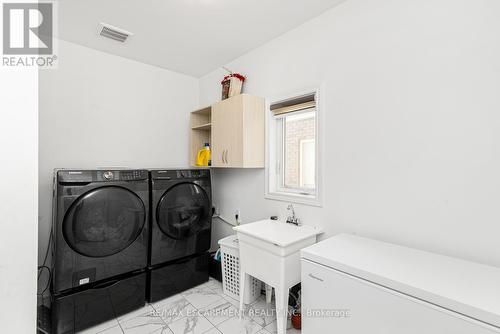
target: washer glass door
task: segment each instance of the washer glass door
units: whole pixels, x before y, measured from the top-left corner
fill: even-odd
[[[157,207],[156,216],[158,225],[161,231],[169,237],[178,240],[185,240],[197,234],[202,230],[210,229],[211,213],[210,201],[208,196],[204,189],[195,183],[180,183],[167,190],[160,200]]]
[[[118,186],[106,186],[91,190],[78,198],[70,207],[65,215],[62,228],[64,237],[69,246],[76,252],[89,257],[106,257],[120,252],[132,244],[140,234],[144,226],[146,218],[146,208],[143,202],[136,194],[129,190]]]

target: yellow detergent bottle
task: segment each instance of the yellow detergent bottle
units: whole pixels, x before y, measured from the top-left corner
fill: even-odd
[[[198,152],[196,161],[196,165],[199,166],[210,166],[211,160],[211,152],[209,143],[205,143],[205,146]]]

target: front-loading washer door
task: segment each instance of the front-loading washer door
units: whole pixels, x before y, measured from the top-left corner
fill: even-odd
[[[141,233],[146,221],[146,207],[143,202],[136,194],[129,190],[118,186],[106,186],[91,190],[77,198],[67,211],[63,221],[62,230],[65,241],[75,252],[88,257],[98,258],[107,257],[119,253],[131,245]]]
[[[161,198],[158,204],[156,212],[156,219],[158,227],[162,233],[172,239],[180,241],[194,238],[202,231],[210,229],[211,219],[211,209],[209,197],[204,189],[195,183],[179,183],[167,190]]]

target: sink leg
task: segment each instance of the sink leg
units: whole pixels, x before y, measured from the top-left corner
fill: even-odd
[[[288,288],[282,286],[275,288],[276,305],[277,319],[277,334],[286,334],[286,330],[288,311]]]
[[[244,307],[244,296],[245,292],[244,290],[245,286],[245,282],[247,278],[247,274],[242,270],[240,272],[240,277],[239,292],[240,296],[239,314],[239,318],[241,319],[243,315]]]
[[[272,286],[271,286],[267,284],[265,284],[266,301],[267,304],[271,303],[272,295]]]

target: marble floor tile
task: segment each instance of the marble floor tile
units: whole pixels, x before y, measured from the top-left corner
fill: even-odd
[[[104,330],[104,331],[99,332],[99,334],[123,334],[123,332],[120,326],[118,325]]]
[[[158,330],[161,330],[167,327],[167,324],[163,321],[161,317],[157,316],[150,305],[149,309],[144,313],[131,318],[126,318],[122,320],[119,320],[120,325],[125,334],[141,334],[162,333]]]
[[[170,330],[175,334],[202,334],[214,328],[215,328],[208,320],[201,316],[189,316],[178,320],[169,325]]]
[[[268,330],[263,329],[262,330],[256,333],[257,334],[270,334],[270,332],[266,331]]]
[[[206,307],[198,309],[199,316],[204,316],[208,320],[215,326],[231,318],[239,315],[238,310],[235,306],[223,298],[220,299],[220,300]]]
[[[222,298],[223,298],[237,308],[239,308],[239,301],[227,295],[223,294],[221,294]]]
[[[217,280],[212,278],[211,276],[207,283],[204,284],[206,284],[210,287],[218,287],[218,286],[222,287],[222,282],[217,281]]]
[[[270,324],[264,327],[266,328],[263,328],[271,334],[276,334],[277,332],[277,322],[275,321]]]
[[[210,278],[210,280],[206,283],[209,287],[214,288],[220,288],[218,287],[222,288],[222,282],[220,282],[214,279]]]
[[[221,332],[216,328],[214,328],[210,330],[202,334],[221,334]]]
[[[270,305],[274,307],[275,307],[275,302],[274,297],[271,302],[271,303],[268,304],[266,301],[266,299],[265,294],[261,294],[257,299],[250,304],[250,305],[254,305],[259,304],[259,303],[263,305],[263,304]]]
[[[123,315],[119,316],[117,319],[119,322],[134,318],[140,315],[144,314],[148,312],[152,313],[155,311],[150,304],[145,304],[145,306],[141,308]]]
[[[150,304],[156,311],[164,306],[176,303],[177,302],[180,300],[184,299],[182,295],[181,294],[177,294],[159,301],[154,302]]]
[[[276,320],[275,303],[266,303],[265,296],[261,296],[255,302],[250,305],[248,312],[248,316],[252,318],[252,320],[256,322],[263,327],[267,326]]]
[[[152,334],[173,334],[173,333],[168,326],[164,326],[164,327],[157,330],[151,333]]]
[[[223,322],[217,326],[217,329],[224,334],[255,334],[264,328],[256,323],[247,317],[243,317],[243,319],[239,319],[239,317],[235,317]]]
[[[77,333],[82,334],[95,334],[100,333],[110,328],[112,328],[118,326],[119,328],[118,320],[116,319],[112,319],[110,320],[105,322],[89,328],[79,332]],[[121,328],[120,331],[121,333]]]
[[[209,281],[204,283],[203,283],[195,287],[196,288],[201,289],[205,288],[209,288],[212,289],[216,287],[216,283]]]
[[[214,291],[219,294],[223,294],[223,289],[222,285],[213,285],[209,287]]]
[[[277,322],[275,321],[265,327],[264,329],[271,334],[276,334],[277,332]],[[292,327],[290,321],[288,321],[287,326],[287,334],[299,334],[302,332],[299,330],[297,330]]]
[[[276,328],[275,315],[272,311],[276,308],[274,302],[270,304],[265,303],[265,296],[261,296],[254,302],[245,306],[245,316],[241,321],[238,316],[239,300],[235,299],[224,294],[222,288],[222,284],[210,277],[210,280],[194,288],[152,304],[147,304],[142,308],[81,332],[79,334],[276,334]],[[288,328],[287,334],[300,334],[300,331]]]
[[[181,295],[177,295],[158,302],[152,305],[155,310],[155,314],[161,317],[167,325],[172,323],[187,316],[191,316],[196,314],[197,310]]]
[[[202,288],[195,288],[188,290],[182,294],[185,299],[192,305],[197,309],[205,307],[218,301],[222,299],[222,296],[211,289],[206,287]]]
[[[221,294],[222,298],[229,302],[238,309],[239,309],[239,300],[233,298],[225,294]],[[251,305],[249,304],[244,304],[244,310],[248,310],[249,309]]]

